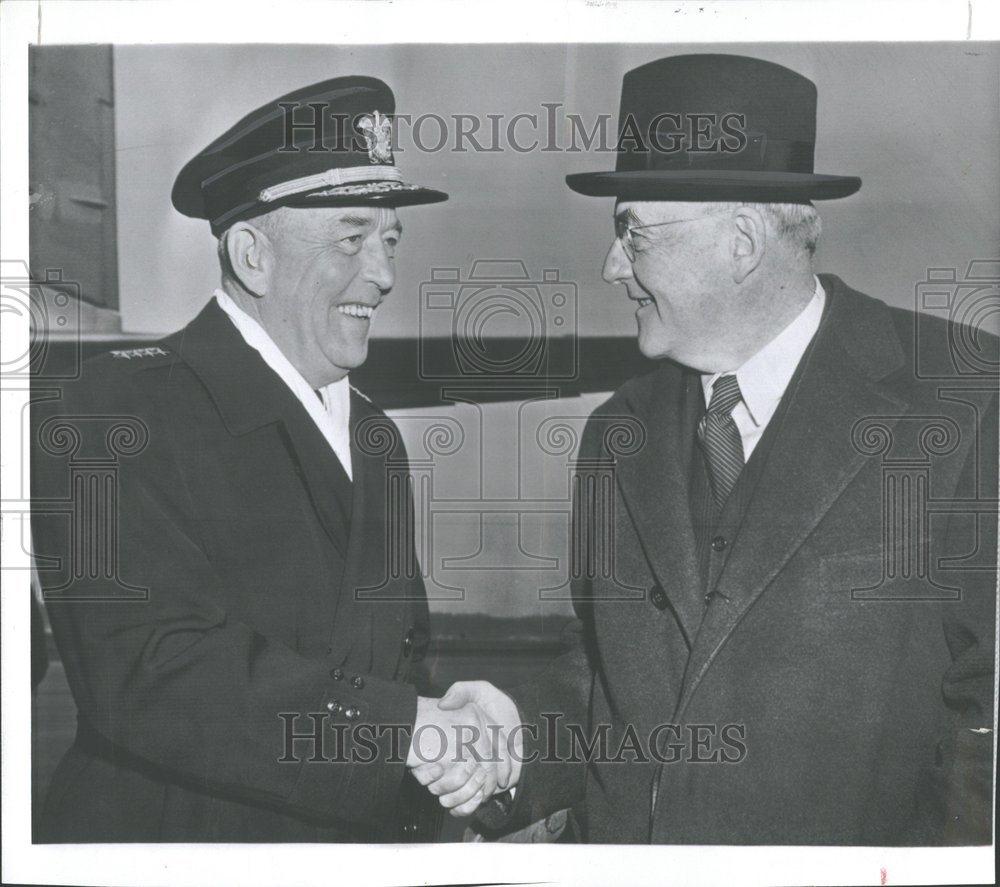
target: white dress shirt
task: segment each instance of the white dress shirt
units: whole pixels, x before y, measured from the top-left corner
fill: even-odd
[[[229,295],[220,289],[215,289],[214,295],[220,307],[228,316],[249,346],[255,349],[266,363],[283,381],[302,404],[338,458],[349,478],[352,478],[349,425],[350,413],[350,388],[347,376],[318,390],[318,394],[288,360],[261,325],[236,305]]]
[[[813,297],[803,311],[769,343],[735,371],[743,400],[733,409],[732,415],[741,436],[745,461],[749,460],[751,453],[761,438],[779,403],[802,357],[818,328],[824,308],[826,296],[818,278],[814,278],[815,286]],[[706,406],[710,403],[713,384],[720,376],[735,372],[730,371],[702,375],[701,379]]]

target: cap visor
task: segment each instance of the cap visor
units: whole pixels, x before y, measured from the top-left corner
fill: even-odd
[[[288,200],[276,201],[276,205],[300,207],[338,207],[371,205],[397,207],[438,203],[448,199],[448,193],[425,187],[401,182],[375,182],[329,188],[310,193],[291,196]]]

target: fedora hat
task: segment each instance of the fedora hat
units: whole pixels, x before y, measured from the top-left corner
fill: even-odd
[[[391,118],[396,108],[393,93],[382,80],[364,76],[347,76],[326,80],[278,97],[249,113],[192,158],[178,174],[171,194],[174,207],[184,215],[209,220],[216,235],[234,222],[284,206],[300,207],[377,205],[396,206],[433,203],[448,199],[444,192],[406,182],[393,160]]]
[[[691,54],[664,58],[630,70],[623,78],[615,171],[572,174],[565,177],[570,189],[587,196],[610,196],[630,200],[797,202],[845,197],[860,189],[861,178],[814,173],[817,87],[807,78],[778,64],[749,57],[721,54]]]

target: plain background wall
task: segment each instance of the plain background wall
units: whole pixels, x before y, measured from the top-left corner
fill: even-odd
[[[123,328],[130,332],[169,332],[188,322],[207,300],[219,276],[209,224],[179,216],[168,201],[175,174],[190,157],[255,106],[313,81],[355,72],[382,77],[394,88],[399,113],[441,115],[544,114],[543,103],[557,102],[592,125],[599,114],[610,114],[616,130],[621,76],[627,69],[665,55],[699,51],[741,52],[784,64],[815,80],[819,93],[816,171],[862,176],[863,188],[851,198],[819,204],[825,227],[817,265],[894,305],[909,306],[928,266],[965,268],[971,259],[996,257],[1000,240],[1000,160],[997,97],[998,48],[973,44],[852,44],[691,46],[654,45],[128,46],[115,47],[119,257]],[[406,178],[450,192],[448,204],[399,211],[406,229],[397,261],[397,285],[376,319],[374,335],[416,335],[420,287],[435,267],[468,270],[477,258],[521,259],[535,279],[547,268],[578,286],[580,335],[635,335],[633,310],[620,291],[601,282],[600,268],[612,234],[612,201],[577,196],[563,184],[566,173],[614,167],[609,153],[420,153],[403,129],[397,160]],[[458,454],[439,461],[434,497],[459,499],[550,498],[555,512],[566,509],[566,459],[540,457],[536,436],[545,418],[562,414],[578,427],[602,395],[522,407],[515,403],[397,412],[411,456],[419,454],[424,429],[437,419],[458,422],[466,441]],[[468,588],[463,600],[433,600],[435,611],[525,615],[568,611],[566,602],[540,603],[538,590],[559,575],[538,558],[564,557],[567,536],[564,518],[556,514],[511,516],[483,505],[482,516],[437,509],[430,570],[442,580]],[[437,130],[428,125],[423,141],[433,141]]]
[[[287,91],[333,76],[361,73],[382,77],[394,89],[400,113],[450,115],[543,113],[542,102],[557,102],[591,122],[601,113],[611,114],[616,127],[622,73],[635,66],[665,55],[702,51],[743,53],[781,63],[813,79],[819,91],[816,171],[862,176],[861,192],[843,200],[818,203],[825,227],[818,264],[855,287],[897,305],[912,305],[914,289],[929,267],[966,266],[971,259],[996,257],[1000,240],[1000,120],[997,101],[999,48],[983,44],[784,44],[664,45],[489,45],[295,46],[252,45],[122,46],[115,47],[119,257],[123,329],[132,332],[168,332],[186,323],[208,298],[219,277],[209,225],[180,216],[169,204],[172,181],[184,162],[248,111]],[[634,334],[634,315],[619,292],[600,281],[600,267],[610,240],[612,203],[573,194],[562,181],[567,173],[612,168],[613,156],[595,153],[423,153],[412,148],[403,129],[397,160],[407,178],[449,191],[448,204],[400,211],[405,228],[395,290],[376,318],[375,335],[409,335],[416,328],[419,285],[435,266],[468,269],[476,258],[522,259],[533,277],[550,267],[580,288],[580,334]],[[436,129],[430,123],[422,132],[425,142],[435,141]]]

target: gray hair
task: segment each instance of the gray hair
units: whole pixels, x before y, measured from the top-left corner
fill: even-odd
[[[811,256],[815,254],[822,228],[820,217],[812,203],[773,203],[735,202],[718,204],[720,208],[736,210],[739,206],[751,206],[761,212],[776,231],[779,237],[792,247]]]
[[[217,240],[217,255],[221,273],[221,278],[223,282],[237,280],[228,253],[228,238],[229,228],[219,233]]]
[[[230,228],[226,228],[217,235],[217,256],[221,272],[222,282],[228,281],[239,282],[232,265],[228,253],[228,237]],[[277,215],[281,208],[279,208],[245,220],[261,231],[270,235],[278,223]]]

